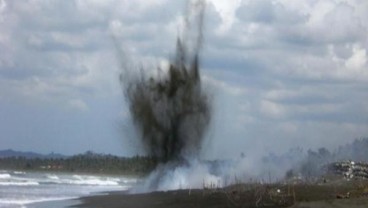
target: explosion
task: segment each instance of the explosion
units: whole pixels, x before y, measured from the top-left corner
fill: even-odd
[[[188,164],[188,158],[197,158],[205,132],[209,125],[211,120],[211,103],[208,95],[202,87],[200,71],[200,55],[203,39],[203,23],[205,4],[202,0],[191,4],[189,12],[186,17],[184,31],[181,37],[177,38],[175,58],[170,63],[166,74],[156,73],[161,75],[146,78],[142,71],[138,78],[132,79],[128,73],[132,70],[125,66],[120,78],[133,122],[136,128],[139,132],[141,144],[143,144],[147,154],[152,156],[158,163],[160,167],[171,168],[182,165]],[[162,174],[157,174],[156,181],[160,179]],[[193,30],[196,32],[193,36]],[[156,69],[160,72],[160,68]]]
[[[156,74],[147,78],[142,69],[140,74],[135,78],[131,76],[133,67],[123,60],[123,70],[120,79],[133,123],[140,136],[139,138],[147,154],[153,157],[158,165],[147,179],[145,184],[136,191],[149,191],[171,189],[202,184],[204,179],[198,177],[196,181],[188,180],[194,172],[208,175],[207,168],[198,163],[197,168],[193,168],[198,158],[206,131],[210,125],[211,117],[211,99],[202,86],[200,70],[200,55],[203,39],[203,23],[205,4],[202,0],[190,3],[188,13],[185,17],[185,22],[182,35],[177,37],[175,58],[171,61],[165,74],[158,66]],[[180,183],[175,185],[172,181],[173,178]]]

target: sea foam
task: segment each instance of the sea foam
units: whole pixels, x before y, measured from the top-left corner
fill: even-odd
[[[19,207],[27,207],[32,203],[70,199],[77,198],[107,191],[122,191],[130,189],[137,181],[135,178],[121,177],[82,175],[76,174],[73,175],[65,173],[44,173],[28,172],[16,173],[12,171],[0,171],[0,207],[10,207],[14,208]]]
[[[0,175],[0,179],[6,179],[11,178],[11,175],[7,173],[1,173]]]

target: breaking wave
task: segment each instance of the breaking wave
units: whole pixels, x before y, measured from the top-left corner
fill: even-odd
[[[124,191],[130,189],[138,180],[134,178],[126,177],[99,176],[59,173],[43,173],[29,172],[1,171],[0,174],[0,207],[24,207],[28,204],[47,201],[51,201],[71,199],[92,194],[96,194],[108,191]]]
[[[39,184],[38,182],[32,181],[10,181],[8,182],[0,182],[0,186],[38,186]]]
[[[0,179],[6,179],[11,177],[11,175],[7,173],[3,173],[1,174],[0,175]]]

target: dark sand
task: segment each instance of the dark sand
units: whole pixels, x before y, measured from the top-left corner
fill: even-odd
[[[367,208],[368,206],[368,197],[364,197],[364,198],[341,199],[328,200],[309,202],[301,202],[296,204],[291,208]]]
[[[284,207],[307,208],[338,207],[345,208],[349,207],[358,208],[368,208],[368,196],[363,195],[360,189],[353,186],[347,185],[332,186],[330,185],[296,185],[291,187],[290,185],[251,185],[247,184],[221,189],[193,190],[179,190],[163,192],[157,192],[141,194],[128,194],[125,192],[113,192],[105,195],[85,197],[80,200],[83,202],[75,207],[88,208],[172,208],[197,207],[199,208],[216,207],[242,207],[246,208],[251,207]],[[337,199],[337,195],[346,193],[351,192],[349,199]]]
[[[139,194],[129,194],[123,193],[113,192],[108,195],[100,196],[95,196],[82,198],[83,203],[77,207],[86,207],[91,208],[96,207],[102,208],[106,207],[113,208],[148,208],[146,207],[154,208],[173,207],[171,208],[192,207],[228,207],[226,196],[220,193],[216,193],[208,195],[204,195],[202,190],[176,190],[178,191],[158,192]]]

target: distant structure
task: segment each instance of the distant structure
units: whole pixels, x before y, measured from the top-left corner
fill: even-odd
[[[335,174],[342,175],[347,179],[357,178],[361,178],[368,179],[368,163],[351,161],[349,160],[350,161],[345,161],[335,162],[328,165],[328,172],[331,173]]]

